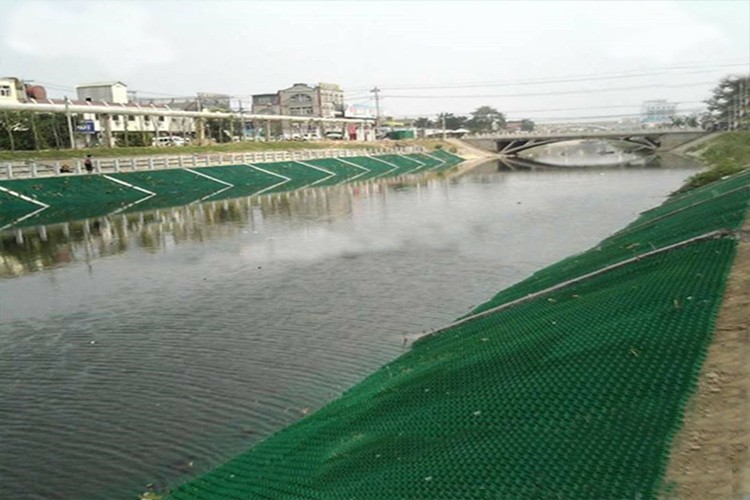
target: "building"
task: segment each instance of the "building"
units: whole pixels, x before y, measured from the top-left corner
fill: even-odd
[[[281,114],[279,104],[279,97],[277,93],[273,94],[257,94],[252,96],[251,114],[260,114],[277,115]]]
[[[127,85],[119,81],[108,82],[94,83],[78,85],[76,88],[78,99],[82,101],[96,101],[110,103],[123,104],[128,103],[128,98]]]
[[[26,101],[26,95],[23,84],[20,79],[13,77],[0,78],[0,101]]]
[[[671,123],[671,118],[675,116],[677,107],[676,103],[672,103],[665,100],[649,100],[643,102],[641,110],[641,123],[647,125],[652,125],[667,124]]]
[[[314,87],[304,83],[296,83],[290,87],[273,93],[257,94],[252,96],[252,102],[251,113],[256,114],[272,114],[279,115],[331,118],[344,117],[344,95],[340,85],[328,83],[320,83]],[[268,135],[281,135],[287,138],[293,138],[298,136],[321,135],[330,131],[341,132],[341,125],[306,123],[283,121],[281,125],[281,130],[272,131],[266,127]],[[256,123],[253,128],[259,131],[263,129],[264,124]]]

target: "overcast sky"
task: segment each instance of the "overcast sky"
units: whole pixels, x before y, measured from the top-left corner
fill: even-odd
[[[349,102],[372,103],[371,87],[382,87],[382,105],[390,114],[411,116],[445,111],[464,114],[481,105],[492,105],[513,118],[555,118],[638,113],[642,100],[659,98],[681,102],[678,109],[685,112],[698,106],[723,74],[750,74],[750,1],[576,2],[446,1],[400,2],[329,1],[325,2],[177,1],[52,1],[2,0],[0,7],[0,76],[15,76],[44,84],[52,96],[74,95],[73,86],[84,82],[120,80],[144,97],[193,95],[197,92],[217,92],[240,96],[275,91],[297,82],[330,82],[342,84]],[[595,75],[597,79],[569,78]]]

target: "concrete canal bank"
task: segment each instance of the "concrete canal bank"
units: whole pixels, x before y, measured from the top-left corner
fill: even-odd
[[[416,341],[408,352],[347,391],[342,397],[211,472],[170,490],[169,498],[443,498],[474,497],[653,498],[658,496],[731,497],[747,494],[747,244],[744,240],[750,189],[750,172],[744,171],[671,198],[589,250],[563,260],[506,289],[452,325]]]

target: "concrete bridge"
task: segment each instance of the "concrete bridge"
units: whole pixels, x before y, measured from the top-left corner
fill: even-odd
[[[645,150],[650,151],[668,151],[704,136],[709,133],[702,130],[638,130],[636,131],[614,131],[544,134],[529,134],[499,135],[494,137],[478,138],[464,138],[463,141],[474,147],[507,156],[514,156],[523,151],[536,147],[559,142],[577,140],[607,140],[628,143],[631,151]]]

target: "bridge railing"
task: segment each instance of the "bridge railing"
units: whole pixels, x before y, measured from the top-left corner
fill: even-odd
[[[585,131],[574,132],[564,131],[557,132],[551,131],[534,131],[530,132],[524,131],[499,131],[491,133],[479,133],[466,135],[465,138],[470,139],[482,139],[511,138],[515,137],[522,138],[547,137],[595,137],[606,136],[660,134],[687,133],[706,132],[700,128],[650,128],[644,127],[642,128],[617,130]]]

